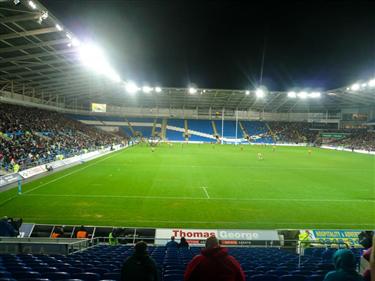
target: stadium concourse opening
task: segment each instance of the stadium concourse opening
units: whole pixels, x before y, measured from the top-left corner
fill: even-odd
[[[119,280],[182,281],[205,280],[298,281],[349,280],[371,280],[375,274],[374,252],[372,248],[375,225],[375,82],[373,60],[373,42],[368,39],[374,25],[375,3],[324,4],[312,5],[283,3],[275,13],[268,4],[234,3],[204,2],[183,4],[176,2],[101,1],[1,0],[0,9],[0,281],[29,280]],[[318,49],[311,41],[322,42]]]

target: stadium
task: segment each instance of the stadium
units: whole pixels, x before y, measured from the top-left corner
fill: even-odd
[[[49,8],[55,8],[52,1],[2,0],[0,6],[0,215],[0,280],[159,280],[163,281],[218,280],[198,276],[197,269],[190,269],[192,258],[213,241],[218,249],[226,247],[238,263],[242,277],[219,280],[287,281],[323,281],[334,268],[331,258],[344,249],[350,249],[356,268],[366,281],[375,276],[375,267],[362,266],[363,259],[371,245],[375,222],[375,73],[331,88],[311,85],[289,87],[284,90],[274,90],[263,76],[266,48],[264,43],[260,81],[238,88],[200,86],[191,81],[180,87],[169,87],[157,82],[136,82],[123,76],[110,61],[108,49],[82,35],[82,27],[75,30]],[[147,242],[149,255],[155,266],[155,278],[133,279],[125,276],[123,264],[143,243]],[[172,236],[176,238],[176,246],[165,246]],[[186,238],[189,247],[181,246],[181,238]]]

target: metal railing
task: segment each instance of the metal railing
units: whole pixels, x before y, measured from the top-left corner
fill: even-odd
[[[67,255],[75,252],[84,250],[99,243],[98,239],[82,239],[60,238],[55,239],[47,238],[18,238],[0,237],[0,253],[12,253],[16,254],[25,253],[32,253],[55,254],[60,254]]]

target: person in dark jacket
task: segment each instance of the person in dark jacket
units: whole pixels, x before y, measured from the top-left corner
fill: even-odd
[[[333,257],[334,264],[336,270],[328,272],[323,281],[364,281],[363,277],[356,271],[356,260],[354,255],[351,250],[345,249],[340,249],[342,250],[337,250]]]
[[[155,261],[148,255],[147,250],[147,244],[142,241],[136,244],[134,248],[134,252],[132,256],[127,259],[124,264],[121,271],[121,281],[159,281],[158,273]]]
[[[202,250],[201,254],[194,257],[192,261],[188,265],[184,275],[184,280],[187,281],[245,281],[245,275],[240,265],[235,258],[229,255],[226,248],[220,247],[217,238],[212,236],[207,239],[206,244],[206,248]]]
[[[183,237],[180,239],[180,243],[178,244],[178,248],[189,248],[189,245],[185,238],[186,237]]]
[[[178,243],[175,241],[175,237],[173,236],[171,236],[171,239],[168,243],[167,241],[166,247],[169,248],[176,248],[178,247]]]
[[[0,221],[0,236],[5,237],[15,237],[18,235],[18,231],[13,227],[11,223],[9,223],[9,219],[7,217],[3,217]]]

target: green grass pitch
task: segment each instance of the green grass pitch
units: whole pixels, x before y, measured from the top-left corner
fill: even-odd
[[[220,145],[174,144],[170,147],[164,143],[152,152],[150,148],[144,145],[129,148],[53,174],[23,185],[23,194],[18,196],[16,188],[0,193],[0,215],[22,217],[27,222],[43,223],[156,227],[275,229],[323,228],[328,229],[375,229],[375,160],[373,156],[319,149],[312,149],[312,155],[308,155],[308,147],[278,147],[272,152],[272,147]],[[263,153],[264,160],[257,160],[257,152]]]

